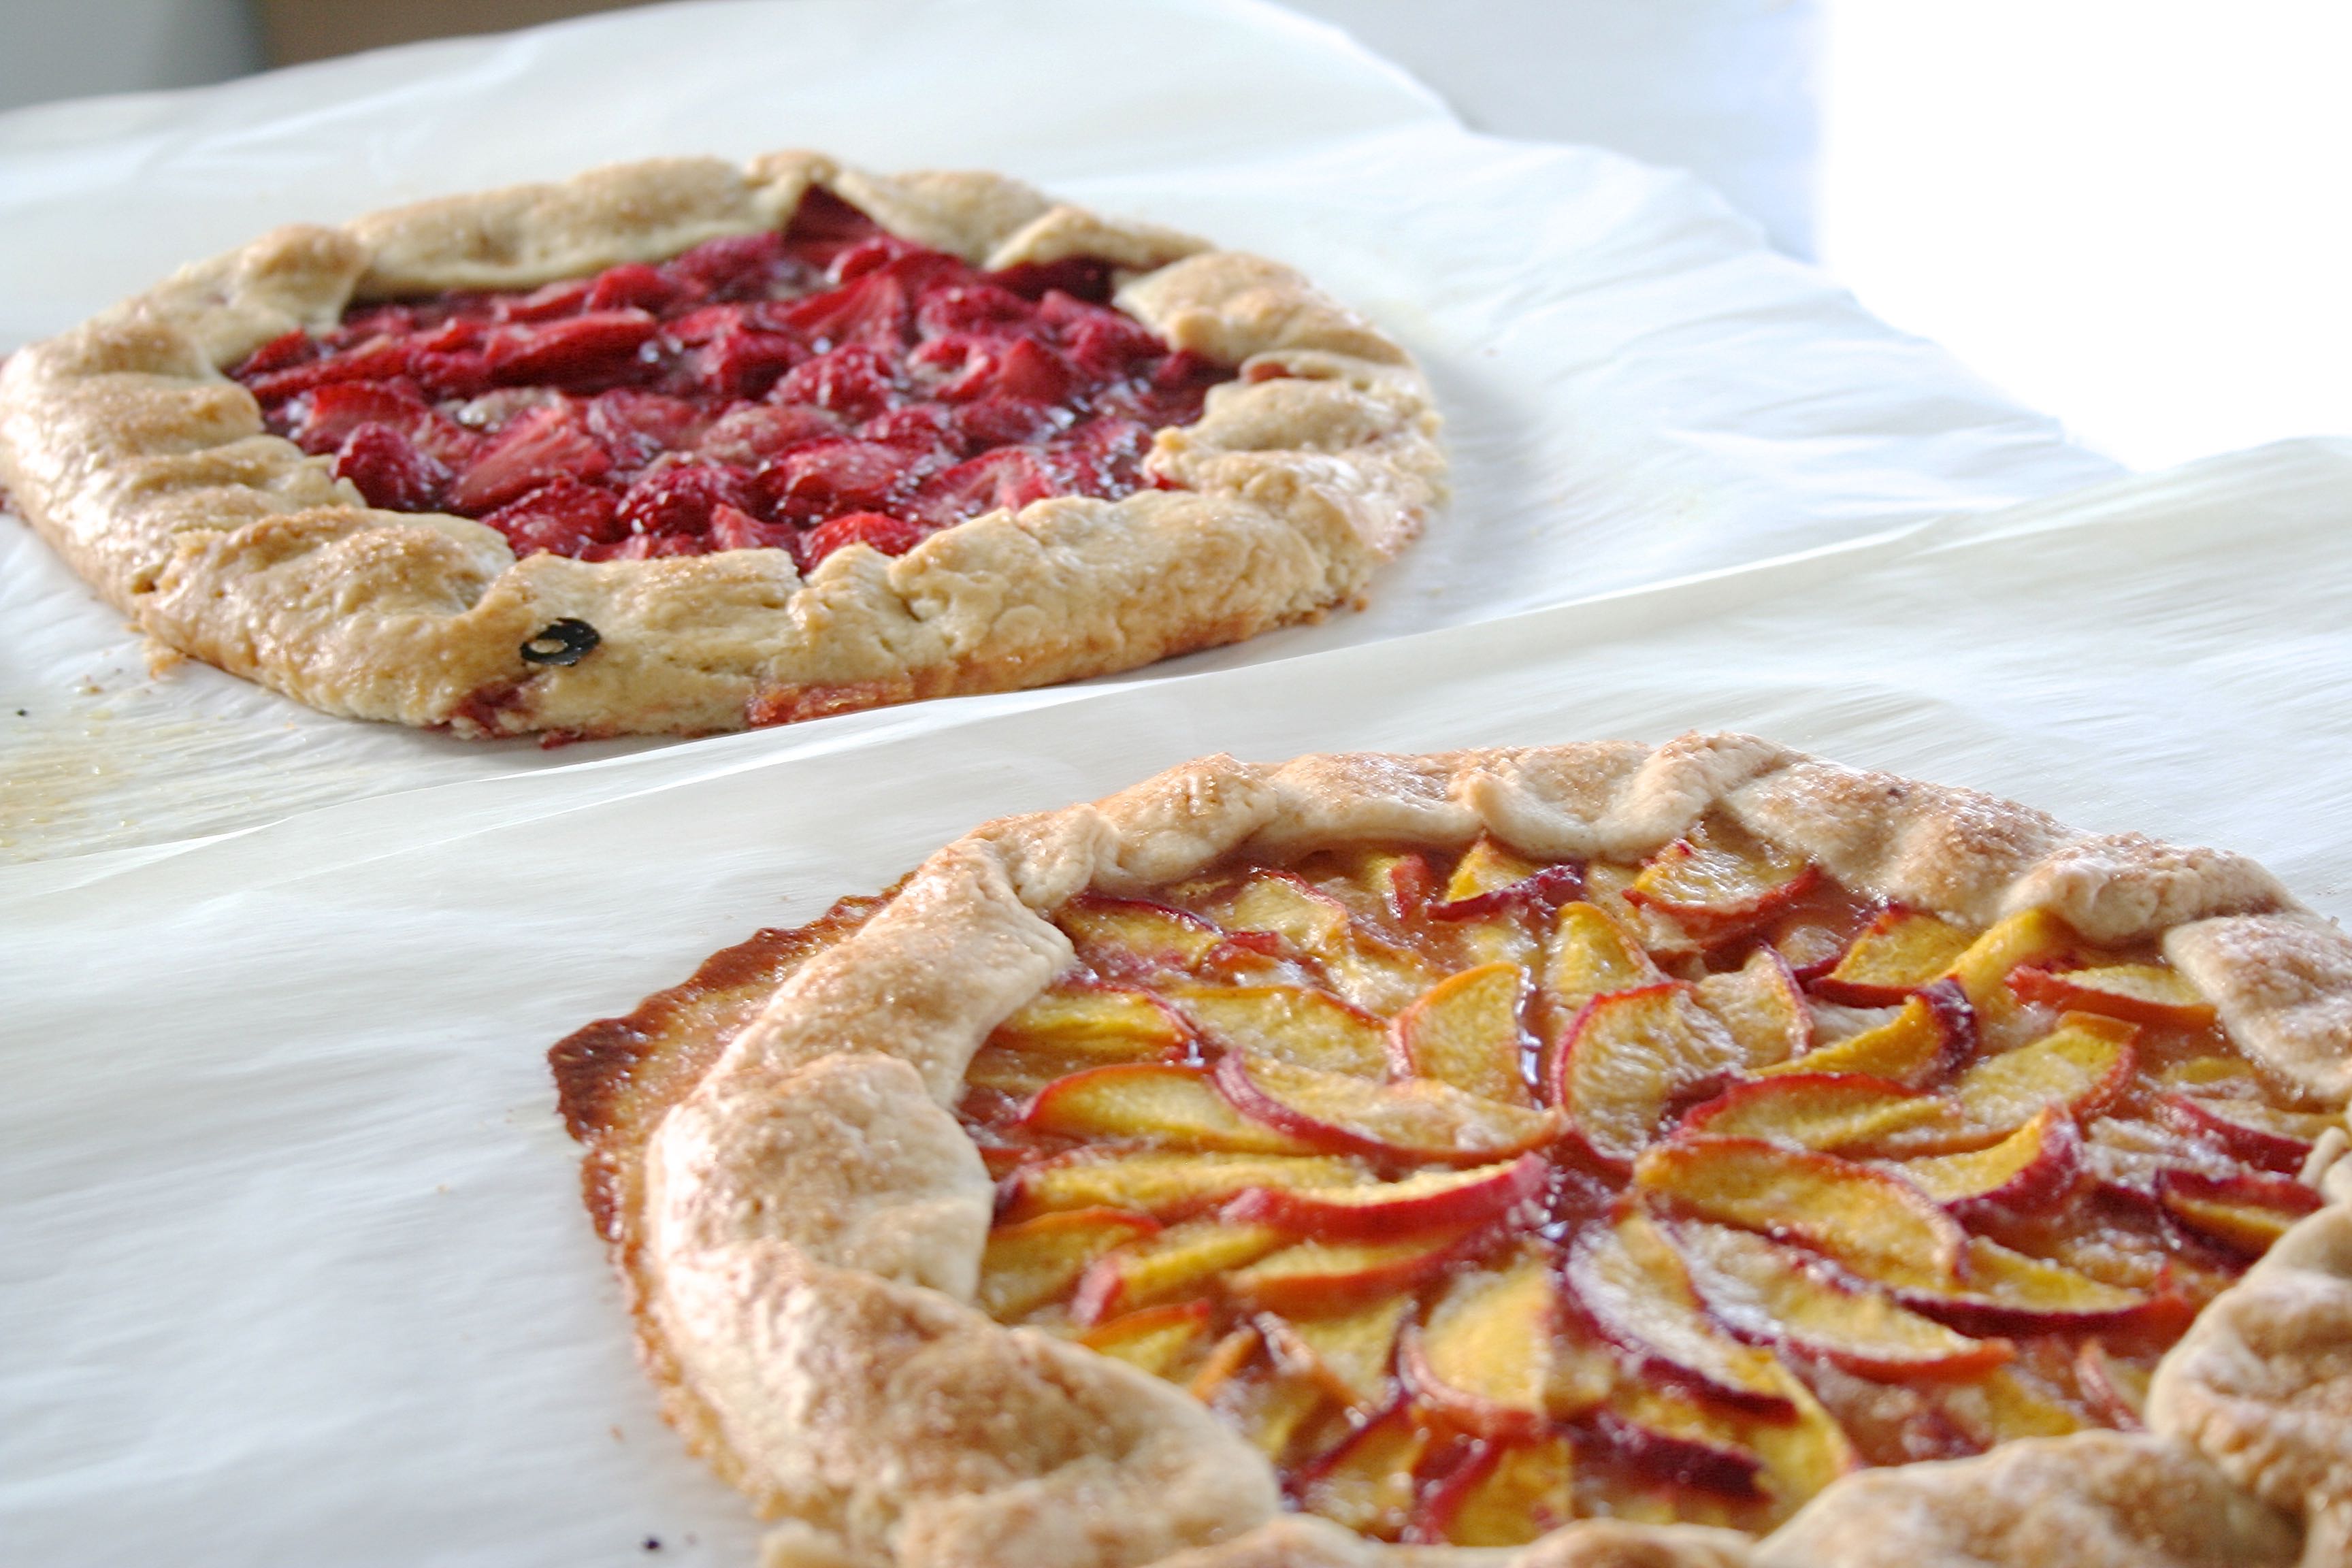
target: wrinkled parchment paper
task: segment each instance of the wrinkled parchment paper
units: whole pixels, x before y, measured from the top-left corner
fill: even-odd
[[[1753,227],[1701,184],[1592,149],[1512,144],[1467,133],[1430,93],[1326,26],[1239,0],[760,0],[656,7],[495,39],[423,45],[189,92],[65,104],[0,117],[0,349],[58,331],[170,271],[289,220],[337,221],[385,205],[650,155],[816,146],[874,167],[984,166],[1017,173],[1076,201],[1145,216],[1293,262],[1405,341],[1426,364],[1448,415],[1457,503],[1374,587],[1372,608],[1118,679],[1131,682],[1274,659],[1581,598],[2073,488],[2118,471],[1978,381],[1937,349],[1875,322],[1829,280],[1769,251]],[[542,752],[529,741],[483,744],[327,718],[198,665],[152,679],[139,641],[13,518],[0,526],[0,860],[57,858],[229,831],[331,802],[467,778],[566,769],[651,744],[614,742]],[[818,724],[853,737],[897,730],[904,720],[853,717]]]
[[[824,726],[667,748],[592,766],[353,801],[138,864],[0,868],[0,970],[10,1082],[0,1113],[0,1536],[12,1563],[369,1564],[751,1563],[757,1527],[660,1426],[577,1189],[541,1053],[555,1037],[686,975],[709,950],[889,880],[981,818],[1097,795],[1204,751],[1274,759],[1313,749],[1423,749],[1742,726],[1836,758],[2003,792],[2089,829],[2136,829],[2253,852],[2326,913],[2352,913],[2351,443],[2297,443],[1725,573],[1383,643],[1174,679],[940,706],[933,721],[843,742]]]

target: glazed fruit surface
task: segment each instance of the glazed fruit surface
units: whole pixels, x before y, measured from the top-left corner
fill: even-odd
[[[2204,1000],[2152,951],[2096,951],[2042,910],[1979,930],[1865,899],[1713,818],[1643,865],[1535,863],[1488,839],[1460,854],[1391,847],[1225,869],[1135,900],[1085,895],[1056,912],[1079,963],[996,1031],[971,1063],[960,1114],[1001,1183],[979,1299],[1000,1321],[1042,1326],[1185,1385],[1268,1455],[1293,1504],[1382,1539],[1499,1546],[1595,1514],[1769,1528],[1849,1468],[1978,1453],[2007,1439],[2137,1424],[2150,1369],[2200,1309],[2318,1198],[2295,1174],[2334,1115],[2300,1102],[2234,1048]]]
[[[1118,499],[1151,484],[1139,467],[1156,430],[1197,420],[1207,391],[1233,373],[1167,343],[1110,305],[1111,268],[1087,258],[982,273],[955,258],[889,236],[838,198],[812,191],[789,230],[709,241],[659,266],[631,264],[523,293],[450,293],[425,300],[354,305],[332,332],[285,334],[229,371],[259,400],[268,429],[323,456],[380,509],[462,513],[499,530],[520,555],[543,551],[599,562],[769,547],[791,550],[803,572],[850,542],[900,554],[930,533],[992,510],[1064,494]]]

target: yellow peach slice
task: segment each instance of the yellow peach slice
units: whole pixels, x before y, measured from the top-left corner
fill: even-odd
[[[1465,970],[1444,980],[1408,1006],[1393,1022],[1391,1038],[1397,1071],[1406,1075],[1429,1078],[1483,1098],[1522,1106],[1534,1105],[1522,1068],[1528,1040],[1519,1019],[1528,985],[1527,973],[1513,963],[1493,963]]]

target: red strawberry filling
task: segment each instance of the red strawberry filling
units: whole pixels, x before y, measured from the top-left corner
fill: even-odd
[[[789,231],[713,240],[658,266],[630,264],[522,293],[453,292],[427,300],[355,306],[330,333],[291,332],[265,344],[229,373],[256,394],[270,429],[334,463],[374,507],[474,516],[507,535],[519,555],[542,551],[589,560],[638,559],[765,546],[791,550],[803,571],[850,542],[898,555],[932,532],[992,510],[1059,495],[1119,498],[1152,484],[1140,467],[1155,430],[1196,420],[1208,389],[1234,373],[1170,345],[1109,305],[1110,266],[1086,258],[990,273],[886,234],[856,210],[820,192],[808,197]]]

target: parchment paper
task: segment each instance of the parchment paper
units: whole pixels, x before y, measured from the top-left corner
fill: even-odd
[[[387,204],[663,153],[748,153],[812,144],[881,169],[945,164],[1004,168],[1098,207],[1138,213],[1292,261],[1404,339],[1427,364],[1449,416],[1457,504],[1374,588],[1373,608],[1124,678],[1132,681],[1267,660],[1570,600],[2069,489],[2116,472],[1926,344],[1890,331],[1824,279],[1768,250],[1755,228],[1698,184],[1591,149],[1522,145],[1468,134],[1426,90],[1328,28],[1245,0],[776,0],[654,7],[502,38],[419,46],[190,92],[61,105],[0,117],[0,347],[56,331],[171,270],[288,220],[336,221]],[[42,858],[228,831],[323,803],[469,777],[567,768],[645,745],[617,742],[542,753],[528,742],[487,745],[325,718],[197,665],[152,680],[137,640],[13,519],[0,529],[0,858]],[[856,718],[818,726],[874,732]]]
[[[756,1527],[659,1426],[577,1192],[541,1052],[569,1029],[685,975],[708,950],[886,882],[981,818],[1099,795],[1182,758],[1218,748],[1268,760],[1315,748],[1415,749],[1743,726],[1844,760],[2002,792],[2092,829],[2132,828],[2253,852],[2325,912],[2352,912],[2352,443],[2298,443],[1731,572],[1389,642],[1179,679],[949,706],[928,722],[842,745],[819,727],[670,748],[589,767],[352,802],[139,864],[90,865],[78,886],[43,867],[0,868],[0,973],[10,1083],[0,1117],[0,1537],[13,1563],[748,1564]]]

